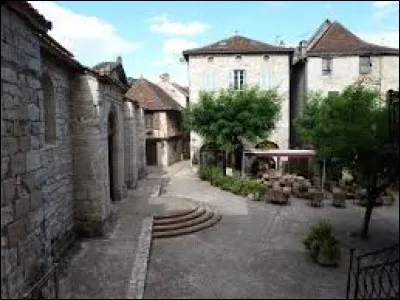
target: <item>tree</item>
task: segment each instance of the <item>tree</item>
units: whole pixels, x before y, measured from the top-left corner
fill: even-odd
[[[241,144],[240,137],[244,137],[251,141],[256,141],[257,138],[266,138],[275,127],[275,124],[279,116],[280,106],[280,98],[275,90],[264,91],[256,87],[251,88],[238,91],[231,89],[225,90],[223,89],[217,92],[201,92],[199,102],[191,107],[186,114],[186,123],[191,129],[199,134],[208,142],[213,142],[221,148],[224,152],[223,168],[226,175],[226,157],[225,152],[237,149]]]
[[[348,86],[341,94],[324,97],[318,94],[310,95],[301,114],[295,121],[304,142],[311,142],[316,149],[319,157],[330,158],[338,158],[341,166],[350,170],[360,185],[367,190],[367,204],[361,234],[364,237],[368,236],[368,231],[371,214],[377,198],[384,190],[398,178],[399,170],[399,149],[390,140],[388,129],[389,121],[388,106],[380,104],[378,92],[369,88],[361,82]]]

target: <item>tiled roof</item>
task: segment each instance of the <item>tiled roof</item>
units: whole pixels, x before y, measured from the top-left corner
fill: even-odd
[[[347,54],[359,55],[378,54],[399,55],[399,49],[395,49],[366,42],[361,39],[338,22],[331,22],[327,19],[326,23],[327,25],[323,33],[315,40],[310,40],[311,46],[307,51],[307,56],[316,56],[328,54],[349,55]]]
[[[239,35],[236,35],[217,42],[203,47],[192,49],[186,50],[182,52],[186,60],[188,55],[203,54],[216,54],[235,53],[242,54],[261,53],[292,53],[294,50],[290,48],[275,46],[265,43],[247,38]]]
[[[186,96],[189,96],[189,89],[188,87],[184,87],[176,83],[170,83],[183,94]]]
[[[174,99],[158,86],[143,78],[139,78],[134,84],[128,91],[125,95],[126,98],[138,102],[139,106],[146,110],[158,110],[156,111],[170,110],[181,111],[182,108]]]
[[[26,1],[6,1],[5,4],[14,11],[22,17],[23,17],[26,22],[27,22],[36,29],[43,32],[46,32],[52,28],[52,23],[44,18],[31,4]]]

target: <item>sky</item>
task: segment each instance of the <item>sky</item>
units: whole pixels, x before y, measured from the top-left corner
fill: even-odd
[[[127,76],[135,78],[142,76],[154,82],[158,80],[159,75],[166,72],[170,73],[172,80],[183,85],[188,85],[186,62],[182,61],[182,50],[203,46],[230,37],[236,33],[247,37],[274,45],[282,41],[287,46],[297,46],[301,40],[307,40],[326,19],[339,21],[351,31],[366,41],[399,48],[399,1],[393,1],[225,1],[41,1],[29,1],[45,18],[52,22],[53,26],[49,34],[74,54],[75,58],[88,67],[92,67],[99,62],[116,60],[117,56],[121,56]]]

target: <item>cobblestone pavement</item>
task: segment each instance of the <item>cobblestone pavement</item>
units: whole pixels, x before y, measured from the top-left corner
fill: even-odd
[[[144,297],[148,299],[153,298],[312,298],[345,298],[349,254],[348,247],[353,246],[360,251],[375,249],[398,242],[399,220],[398,197],[395,206],[374,209],[370,226],[371,238],[367,241],[351,238],[349,233],[361,227],[364,209],[356,206],[349,202],[347,208],[339,209],[331,206],[327,199],[322,208],[313,208],[308,206],[306,200],[292,199],[290,206],[279,206],[263,202],[254,202],[213,187],[209,183],[199,180],[185,161],[168,168],[170,180],[164,191],[166,196],[184,197],[203,202],[218,209],[223,215],[222,220],[212,228],[192,234],[174,238],[153,240]],[[335,227],[335,234],[343,243],[341,264],[338,268],[323,268],[315,264],[306,253],[302,244],[302,236],[311,223],[320,219],[329,219]]]

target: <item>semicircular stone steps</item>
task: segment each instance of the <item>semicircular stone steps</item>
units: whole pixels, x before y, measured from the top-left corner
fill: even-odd
[[[153,217],[153,238],[162,238],[171,237],[193,233],[210,227],[219,222],[222,217],[220,213],[206,206],[201,205],[196,205],[190,209],[170,211],[164,215],[159,214]]]

